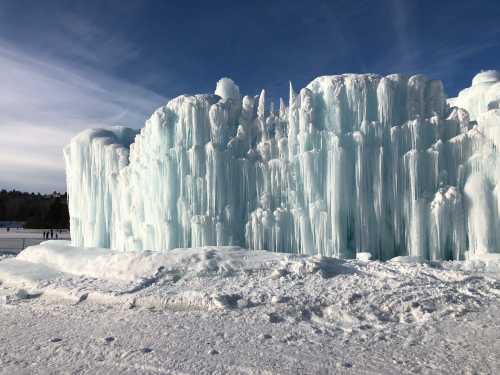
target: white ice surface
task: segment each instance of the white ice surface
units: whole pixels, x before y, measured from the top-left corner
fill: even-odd
[[[448,101],[451,106],[462,108],[468,111],[470,116],[471,120],[476,120],[480,114],[485,112],[491,109],[500,108],[500,72],[493,70],[487,70],[478,74],[473,78],[471,87],[466,88],[459,93],[458,97],[449,99]]]
[[[75,137],[65,149],[72,239],[74,245],[137,251],[225,245],[284,252],[354,258],[361,252],[370,252],[375,259],[389,259],[396,256],[417,256],[426,259],[464,259],[466,251],[477,254],[494,253],[500,251],[500,237],[495,229],[500,224],[500,170],[498,153],[500,137],[500,111],[491,104],[499,93],[498,72],[488,71],[475,76],[472,87],[452,103],[466,108],[448,108],[442,83],[419,75],[408,77],[401,75],[349,74],[319,77],[297,93],[290,87],[288,106],[281,99],[279,107],[268,103],[264,89],[258,97],[241,96],[238,87],[228,77],[218,81],[214,95],[179,96],[154,113],[140,132],[119,128],[86,131]]]

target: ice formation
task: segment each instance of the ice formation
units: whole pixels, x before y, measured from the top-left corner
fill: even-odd
[[[448,102],[451,106],[459,107],[467,110],[471,120],[476,120],[480,114],[491,109],[499,108],[500,102],[500,72],[493,70],[488,70],[477,74],[472,81],[472,86],[463,90],[459,93],[458,97],[449,99]]]
[[[318,77],[297,94],[291,86],[288,105],[281,99],[278,107],[267,103],[265,90],[258,97],[242,96],[232,79],[224,78],[218,82],[214,95],[179,96],[157,110],[137,135],[134,130],[122,128],[86,131],[75,137],[65,149],[72,239],[75,245],[137,251],[213,245],[239,245],[247,248],[342,257],[356,257],[356,253],[369,252],[374,258],[385,259],[400,255],[418,256],[430,259],[463,259],[466,253],[477,254],[496,252],[500,249],[500,235],[496,229],[500,223],[500,168],[497,147],[500,141],[500,73],[490,71],[477,74],[471,87],[447,103],[441,82],[417,75],[411,77],[395,74],[384,77],[373,74],[350,74]]]

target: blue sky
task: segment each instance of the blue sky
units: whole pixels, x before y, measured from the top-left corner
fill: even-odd
[[[213,92],[216,80],[224,76],[233,77],[244,94],[255,94],[265,87],[273,97],[286,96],[289,79],[298,89],[317,76],[347,72],[404,73],[421,73],[443,80],[448,96],[455,96],[458,90],[469,85],[473,75],[482,69],[500,69],[500,5],[498,1],[355,0],[335,1],[188,1],[49,1],[1,0],[0,8],[0,188],[40,191],[65,190],[62,148],[76,132],[85,128],[118,124],[140,128],[151,112],[171,98],[183,93]]]

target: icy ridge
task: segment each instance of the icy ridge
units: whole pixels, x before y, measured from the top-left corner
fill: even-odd
[[[383,77],[372,73],[317,77],[297,94],[291,86],[288,105],[281,99],[278,107],[267,103],[264,89],[258,97],[241,96],[238,87],[228,77],[219,81],[214,95],[179,96],[155,112],[137,135],[131,130],[96,130],[76,136],[65,149],[73,245],[90,247],[109,247],[119,250],[158,250],[215,245],[237,245],[253,249],[354,258],[358,252],[370,252],[375,258],[386,259],[402,254],[431,259],[464,259],[466,252],[481,254],[499,251],[500,236],[494,230],[500,222],[500,190],[497,145],[500,140],[500,111],[491,103],[472,112],[476,121],[471,121],[468,110],[447,105],[442,83],[419,75],[408,77],[396,74]],[[474,78],[473,86],[495,87],[496,74],[483,72]]]

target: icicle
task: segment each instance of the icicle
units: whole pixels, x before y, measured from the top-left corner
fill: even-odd
[[[287,114],[287,109],[283,98],[280,98],[279,116],[281,120],[286,120]]]
[[[368,251],[376,258],[386,259],[398,255],[413,255],[433,259],[463,259],[466,254],[483,254],[500,249],[500,176],[500,72],[478,73],[471,86],[448,104],[466,108],[446,109],[442,83],[420,76],[391,75],[384,77],[372,74],[326,76],[315,79],[297,95],[290,82],[288,108],[280,97],[279,114],[271,101],[267,114],[265,89],[258,97],[241,96],[238,87],[228,77],[218,81],[214,95],[179,96],[155,112],[140,132],[123,128],[87,130],[75,137],[65,149],[72,241],[79,246],[105,246],[126,251],[165,250],[180,247],[215,245],[237,245],[249,248],[353,258],[359,251]]]

